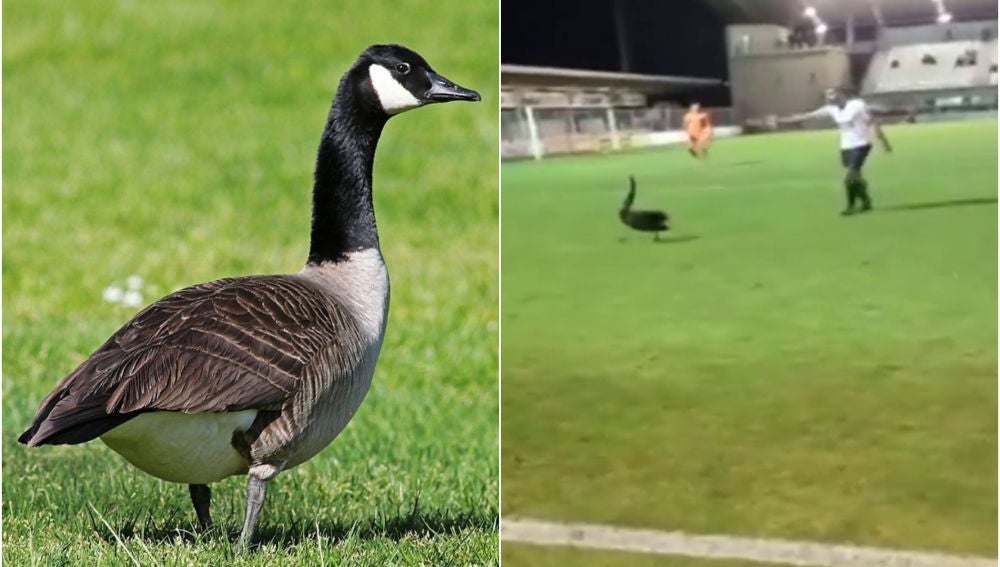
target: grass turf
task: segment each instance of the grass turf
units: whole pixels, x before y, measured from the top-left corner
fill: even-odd
[[[3,559],[13,565],[196,565],[399,564],[490,564],[498,562],[497,331],[497,7],[456,1],[370,3],[174,2],[154,4],[132,0],[68,3],[47,1],[4,4],[3,379]],[[375,163],[375,204],[394,291],[386,341],[371,392],[358,415],[328,450],[271,482],[258,529],[261,548],[255,556],[234,558],[230,542],[244,520],[244,477],[214,484],[213,514],[219,528],[205,535],[194,534],[195,517],[184,486],[157,481],[133,469],[102,444],[29,450],[15,442],[45,394],[137,310],[101,301],[102,289],[135,273],[146,278],[145,303],[186,285],[232,275],[298,271],[307,253],[312,166],[329,103],[340,76],[368,44],[397,41],[419,50],[443,75],[483,93],[483,103],[431,107],[394,119],[386,129]]]
[[[706,533],[729,533],[996,555],[997,546],[997,125],[996,121],[889,127],[897,152],[887,157],[876,151],[866,168],[877,211],[864,216],[840,218],[843,201],[835,132],[821,131],[719,140],[707,164],[695,162],[680,148],[505,164],[502,170],[502,514]],[[628,173],[638,177],[637,208],[665,208],[672,216],[674,231],[660,244],[619,224],[616,213],[626,191]]]
[[[505,543],[502,547],[502,560],[504,565],[520,567],[544,567],[558,565],[571,565],[578,567],[783,567],[779,564],[769,564],[757,562],[700,559],[624,552],[595,550],[586,548],[538,546],[532,545]]]

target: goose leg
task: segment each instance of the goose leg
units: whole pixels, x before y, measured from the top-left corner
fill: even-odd
[[[202,530],[211,528],[212,524],[210,513],[210,509],[211,491],[208,485],[202,484],[190,484],[189,489],[190,495]]]
[[[238,541],[237,548],[245,550],[249,545],[252,539],[258,517],[263,504],[266,491],[267,480],[254,475],[251,473],[249,477],[247,492],[247,508],[245,522],[240,536]]]

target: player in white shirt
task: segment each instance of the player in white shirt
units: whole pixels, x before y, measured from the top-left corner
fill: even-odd
[[[862,174],[862,168],[872,147],[872,133],[877,137],[886,152],[891,152],[891,146],[877,120],[872,114],[864,100],[860,98],[847,98],[844,93],[836,89],[828,89],[826,93],[827,105],[808,113],[794,115],[777,119],[782,123],[797,123],[816,118],[831,118],[837,125],[840,131],[841,160],[846,172],[844,182],[847,195],[847,207],[841,214],[848,215],[871,210],[872,204],[868,191],[867,183]],[[860,202],[860,208],[855,208],[855,202]]]

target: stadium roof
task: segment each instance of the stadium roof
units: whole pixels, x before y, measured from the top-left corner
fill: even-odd
[[[648,94],[663,94],[687,91],[701,88],[723,86],[725,81],[718,79],[625,73],[504,64],[501,68],[502,84],[544,89],[589,88],[594,89],[621,88]]]
[[[854,17],[856,23],[876,23],[880,18],[885,25],[916,25],[933,23],[938,15],[935,0],[704,0],[731,23],[772,23],[784,25],[801,20],[806,6],[812,6],[824,21],[835,26],[846,21],[849,15]],[[944,8],[958,21],[978,20],[996,20],[998,11],[996,0],[942,0]]]

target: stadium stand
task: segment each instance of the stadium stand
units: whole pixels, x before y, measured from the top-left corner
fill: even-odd
[[[905,43],[907,29],[895,29],[891,43],[879,47],[872,57],[861,85],[860,93],[879,107],[891,110],[906,107],[911,109],[911,114],[921,120],[933,120],[990,115],[995,116],[997,108],[997,44],[995,23],[984,23],[975,35],[967,28],[958,28],[963,33],[946,33],[943,41],[920,41],[929,38],[922,29],[914,28],[912,36],[914,43]],[[959,40],[947,40],[958,36],[965,36]]]
[[[879,93],[984,87],[990,85],[990,66],[996,63],[996,42],[987,43],[981,42],[958,41],[953,42],[892,47],[878,54],[870,66],[865,84],[869,87],[868,92]],[[991,48],[993,57],[985,57]]]
[[[862,94],[886,120],[924,121],[997,115],[997,26],[995,0],[949,0],[957,21],[941,20],[931,0],[864,0],[820,3],[813,20],[802,22],[802,3],[789,0],[705,0],[727,19],[724,36],[728,57],[728,89],[733,107],[709,109],[719,136],[774,130],[777,116],[812,110],[823,103],[823,92],[832,86]],[[553,154],[597,152],[684,141],[680,120],[684,109],[667,101],[686,98],[678,95],[724,81],[623,73],[502,65],[502,157],[515,159]],[[829,126],[828,121],[816,119],[801,127]]]

